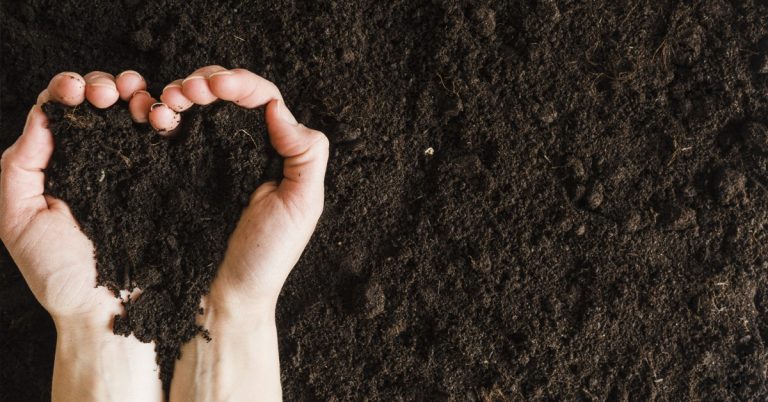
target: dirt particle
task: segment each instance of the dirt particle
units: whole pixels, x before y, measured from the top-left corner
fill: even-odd
[[[586,225],[582,224],[581,223],[574,231],[574,233],[575,235],[580,237],[585,235],[586,233]]]
[[[722,168],[715,172],[712,179],[712,189],[715,197],[721,205],[726,206],[737,205],[746,199],[746,186],[747,178],[743,173],[730,168]]]
[[[341,61],[347,64],[354,62],[356,59],[356,53],[351,49],[345,49],[340,52],[340,55]]]
[[[573,157],[569,157],[566,163],[570,177],[580,182],[585,181],[587,177],[586,171],[583,163],[580,159]]]
[[[641,228],[642,224],[642,215],[639,211],[633,210],[628,213],[624,221],[624,228],[625,232],[630,233],[635,233]]]
[[[364,255],[361,249],[352,248],[340,258],[339,263],[340,268],[353,274],[358,274],[361,272],[363,265]]]
[[[384,312],[386,301],[384,292],[381,286],[378,283],[374,282],[367,287],[365,294],[365,309],[367,318],[373,318]]]
[[[480,35],[484,37],[488,37],[494,34],[496,27],[496,19],[495,12],[487,6],[479,6],[472,11],[471,16],[472,20],[475,24],[475,28]]]
[[[763,124],[756,122],[748,122],[744,124],[743,131],[743,136],[745,140],[749,142],[749,144],[756,148],[755,150],[759,153],[763,154],[768,153],[768,128]]]
[[[492,271],[492,264],[490,256],[486,253],[481,253],[477,252],[470,256],[470,263],[473,269],[479,272],[488,273]]]
[[[139,50],[144,51],[148,51],[152,49],[153,45],[153,36],[151,32],[148,28],[144,28],[140,30],[133,33],[131,37],[132,42]]]
[[[599,182],[595,182],[592,186],[589,192],[584,199],[584,203],[587,208],[591,210],[595,210],[600,207],[604,200],[604,186]]]
[[[759,63],[758,62],[758,67],[757,72],[760,74],[768,74],[768,54],[764,55],[763,55]]]
[[[567,184],[566,188],[569,198],[571,202],[576,203],[580,201],[584,196],[586,192],[586,186],[582,184],[572,181]]]
[[[678,66],[689,67],[695,64],[700,57],[704,43],[704,28],[699,25],[679,29],[672,41],[670,50],[673,62]]]
[[[661,212],[661,223],[670,230],[676,231],[680,231],[692,228],[696,225],[696,211],[688,207],[670,206]]]
[[[349,124],[345,123],[339,123],[336,128],[333,132],[332,138],[333,142],[338,144],[354,142],[360,138],[362,134],[362,130]]]

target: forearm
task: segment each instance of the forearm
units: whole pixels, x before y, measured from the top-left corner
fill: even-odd
[[[57,342],[53,376],[52,401],[76,401],[80,402],[95,401],[162,401],[163,396],[156,363],[153,344],[143,344],[133,336],[127,337],[114,335],[109,324],[95,326],[81,325],[81,323],[57,323]]]
[[[212,310],[207,310],[200,323],[210,331],[210,342],[199,336],[183,346],[181,360],[177,362],[171,389],[171,402],[180,401],[200,402],[205,401],[280,401],[282,397],[277,334],[273,312],[264,314],[262,318],[243,320],[237,317],[223,317]]]

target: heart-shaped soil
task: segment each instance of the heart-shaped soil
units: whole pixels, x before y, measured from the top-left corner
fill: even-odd
[[[126,317],[115,317],[115,332],[121,334],[133,333],[139,340],[156,342],[163,381],[167,384],[181,345],[202,330],[194,323],[201,297],[206,293],[225,252],[227,241],[252,193],[261,182],[280,176],[281,160],[268,144],[262,110],[245,110],[231,104],[219,104],[197,108],[184,113],[182,127],[173,138],[160,137],[148,126],[134,124],[125,105],[117,105],[106,110],[99,110],[86,103],[74,108],[49,103],[42,107],[48,116],[56,147],[47,172],[46,192],[68,203],[84,232],[94,242],[99,283],[116,292],[137,287],[143,292],[139,298],[126,304]]]

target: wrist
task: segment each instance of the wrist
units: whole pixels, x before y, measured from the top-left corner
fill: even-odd
[[[52,389],[52,401],[94,401],[122,399],[129,400],[158,401],[162,400],[162,388],[157,372],[158,368],[155,360],[154,345],[142,343],[132,336],[126,337],[113,334],[111,322],[105,325],[84,324],[80,325],[70,320],[64,321],[56,321],[57,337]]]
[[[231,301],[226,301],[216,296],[218,295],[212,292],[204,298],[201,304],[203,313],[198,318],[198,323],[213,333],[223,331],[231,332],[236,331],[241,331],[246,332],[275,327],[275,304],[271,302],[257,303],[253,305]]]
[[[123,313],[124,309],[120,300],[115,298],[107,303],[99,305],[97,309],[83,313],[71,313],[65,314],[53,312],[50,313],[55,325],[58,334],[66,333],[68,335],[80,337],[88,337],[109,335],[113,335],[113,329],[114,317]]]
[[[199,324],[207,328],[228,326],[241,328],[249,330],[257,329],[262,326],[274,326],[277,297],[279,295],[264,294],[257,296],[231,285],[227,286],[221,285],[226,282],[219,281],[211,286],[209,293],[201,299],[202,314],[198,318]]]
[[[266,307],[244,311],[233,309],[231,305],[222,307],[207,297],[203,302],[204,312],[198,318],[198,323],[208,331],[208,338],[198,336],[182,347],[181,358],[176,363],[170,395],[172,401],[251,400],[257,394],[262,401],[281,401],[280,371],[274,310]]]
[[[60,318],[54,318],[57,335],[57,354],[87,356],[91,356],[95,359],[110,358],[121,356],[128,358],[134,350],[146,348],[146,345],[134,338],[114,334],[113,329],[114,315],[107,317],[85,317],[78,321],[72,317]]]

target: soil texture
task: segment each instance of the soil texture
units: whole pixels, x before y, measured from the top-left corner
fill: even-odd
[[[94,242],[98,285],[106,286],[118,296],[121,290],[141,289],[141,294],[125,303],[127,315],[115,317],[115,334],[133,334],[143,342],[155,341],[162,378],[167,389],[182,344],[206,329],[198,328],[195,321],[201,297],[206,293],[225,252],[228,238],[254,190],[267,176],[269,162],[273,160],[271,179],[279,178],[280,161],[268,146],[262,110],[245,110],[233,104],[222,104],[198,108],[184,115],[182,126],[169,138],[156,133],[147,125],[135,125],[125,104],[102,111],[86,103],[73,109],[49,102],[42,106],[49,118],[49,126],[55,138],[55,150],[46,173],[46,192],[68,203],[83,232]]]
[[[283,385],[286,400],[491,400],[762,401],[768,399],[768,7],[766,0],[646,1],[511,0],[507,1],[293,1],[122,0],[106,4],[93,0],[33,0],[1,3],[0,150],[17,139],[30,105],[56,72],[135,69],[145,75],[155,96],[166,84],[208,64],[248,68],[276,83],[299,121],[325,132],[331,140],[325,211],[307,250],[284,286],[277,313]],[[0,258],[0,394],[10,401],[42,401],[49,397],[55,330],[7,256]],[[231,149],[269,169],[249,139],[234,136]],[[162,162],[162,152],[150,150],[129,157],[139,170]],[[162,274],[158,291],[173,294],[186,272]],[[217,235],[238,216],[240,206],[218,212]],[[89,141],[86,151],[102,153],[114,169],[125,162]],[[215,262],[226,236],[220,236],[200,258]],[[207,122],[216,111],[197,109],[189,114]],[[198,203],[217,195],[200,191],[187,202]],[[124,275],[116,271],[111,279],[121,286]],[[255,174],[241,189],[262,180]],[[83,172],[98,181],[101,171]]]

